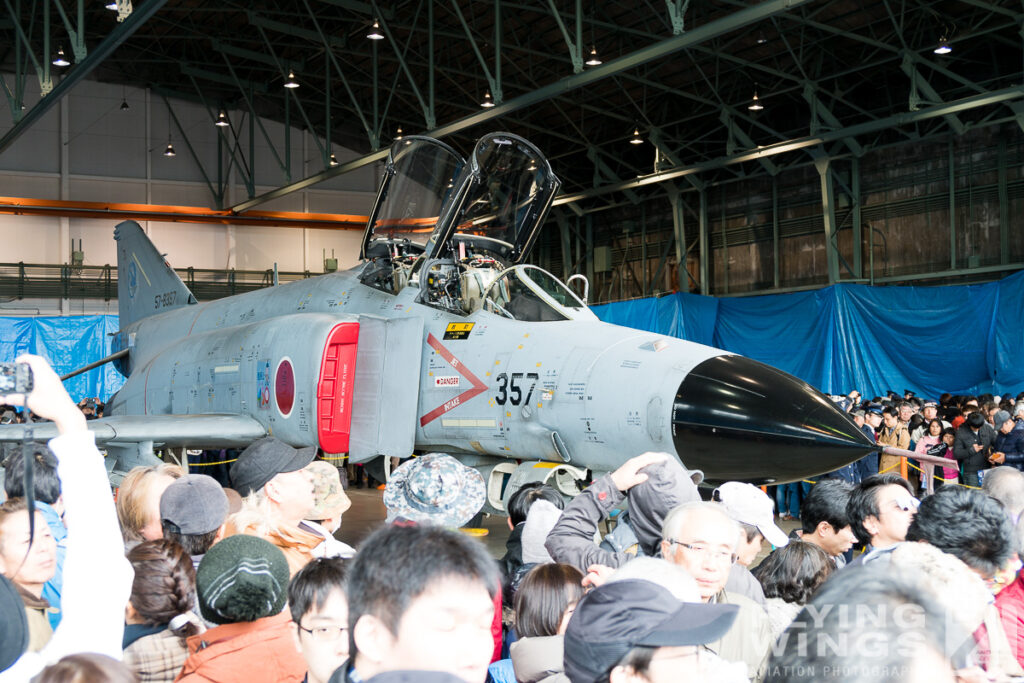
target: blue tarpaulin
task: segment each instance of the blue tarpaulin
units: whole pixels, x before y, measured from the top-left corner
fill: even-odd
[[[105,357],[111,353],[112,334],[118,330],[118,317],[109,315],[61,317],[0,317],[0,362],[12,362],[20,353],[33,353],[47,358],[58,374],[62,375]],[[105,401],[123,384],[124,378],[110,363],[70,379],[64,385],[73,399],[77,401],[90,396]]]
[[[997,282],[978,285],[930,287],[876,287],[842,284],[807,292],[738,298],[716,298],[684,293],[597,306],[592,310],[605,321],[707,344],[759,360],[791,373],[827,393],[846,393],[855,388],[867,396],[883,395],[888,388],[901,393],[908,389],[928,398],[944,393],[1014,393],[1024,390],[1024,270]]]

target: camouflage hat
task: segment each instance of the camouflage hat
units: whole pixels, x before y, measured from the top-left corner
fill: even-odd
[[[321,520],[343,514],[351,506],[351,502],[342,487],[337,467],[327,462],[320,460],[315,460],[304,469],[312,474],[314,487],[314,506],[307,515],[308,520]]]
[[[477,470],[463,465],[451,456],[438,453],[429,453],[405,463],[394,471],[386,486],[383,501],[387,510],[388,523],[400,518],[418,522],[428,522],[450,528],[458,528],[465,524],[482,508],[486,498],[485,484],[482,476]]]

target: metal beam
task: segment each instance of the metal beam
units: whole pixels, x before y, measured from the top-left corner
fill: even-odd
[[[658,42],[624,56],[561,79],[551,84],[507,101],[488,110],[479,112],[423,133],[434,138],[441,138],[490,121],[586,86],[604,79],[710,40],[773,15],[810,2],[810,0],[769,0],[751,7],[740,10],[722,18],[697,27],[690,31]],[[237,212],[242,212],[255,206],[305,188],[327,179],[367,165],[386,157],[388,151],[382,150],[364,156],[296,182],[276,189],[232,207]]]
[[[827,270],[829,285],[834,284],[838,281],[839,273],[834,194],[831,165],[827,158],[815,162],[816,169],[819,173],[821,185],[822,211],[824,228]]]
[[[255,91],[265,95],[268,91],[266,83],[257,83],[250,81],[241,81],[230,75],[226,75],[190,65],[183,62],[180,66],[181,73],[184,75],[239,88],[243,90],[250,87]]]
[[[812,112],[822,119],[825,123],[834,129],[839,129],[843,127],[838,119],[818,97],[814,85],[810,83],[806,83],[803,92],[804,99],[812,106]],[[853,138],[847,138],[842,141],[856,157],[862,156],[864,152],[863,147]],[[811,135],[816,134],[820,131],[812,130]]]
[[[699,231],[699,256],[700,256],[699,267],[700,293],[704,295],[710,295],[709,274],[709,261],[711,256],[709,226],[707,212],[707,205],[706,190],[699,190],[699,219],[698,223]]]
[[[659,183],[711,170],[817,146],[853,136],[878,132],[889,128],[909,125],[920,121],[927,120],[977,108],[1017,100],[1024,97],[1024,86],[1018,85],[925,108],[915,112],[899,113],[884,118],[853,125],[839,130],[826,132],[816,136],[807,136],[780,142],[701,163],[650,174],[633,180],[556,197],[553,205],[561,205],[611,193]]]
[[[252,25],[316,43],[324,42],[323,37],[318,32],[305,29],[285,23],[265,18],[253,11],[248,11],[248,21]],[[331,36],[326,39],[330,46],[342,49],[347,48],[347,41],[342,38]]]
[[[269,65],[279,71],[282,68],[280,62],[274,57],[262,52],[258,52],[229,45],[215,39],[212,44],[214,50],[226,55],[229,55]],[[287,62],[288,67],[301,72],[307,63],[304,57],[299,59],[292,59]],[[284,77],[284,73],[279,74]]]
[[[24,115],[0,140],[0,154],[7,150],[26,130],[62,99],[75,85],[86,77],[119,46],[160,9],[164,6],[167,0],[148,0],[142,7],[136,10],[126,19],[115,27],[99,45],[54,87],[52,91],[29,110]]]
[[[925,98],[924,102],[931,104],[941,104],[943,100],[938,93],[917,69],[913,53],[905,50],[901,64],[901,69],[911,78],[910,111],[916,111],[922,101],[918,94],[918,90]],[[965,129],[964,125],[955,114],[948,114],[943,117],[950,126],[958,135],[962,135]]]

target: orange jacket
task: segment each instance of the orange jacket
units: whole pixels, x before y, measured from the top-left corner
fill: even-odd
[[[260,619],[256,621],[222,625],[187,639],[189,656],[175,681],[194,683],[205,681],[221,683],[240,681],[248,683],[300,683],[305,676],[307,668],[303,657],[297,650],[291,635],[291,620],[288,611],[284,610],[277,615]]]

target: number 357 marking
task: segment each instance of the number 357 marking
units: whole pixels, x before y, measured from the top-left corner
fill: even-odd
[[[495,400],[499,406],[508,403],[512,405],[521,405],[524,401],[521,383],[525,373],[511,373],[511,377],[506,373],[502,373],[497,376],[498,390]],[[538,373],[526,373],[525,377],[530,383],[525,398],[525,402],[529,403],[539,377]]]

